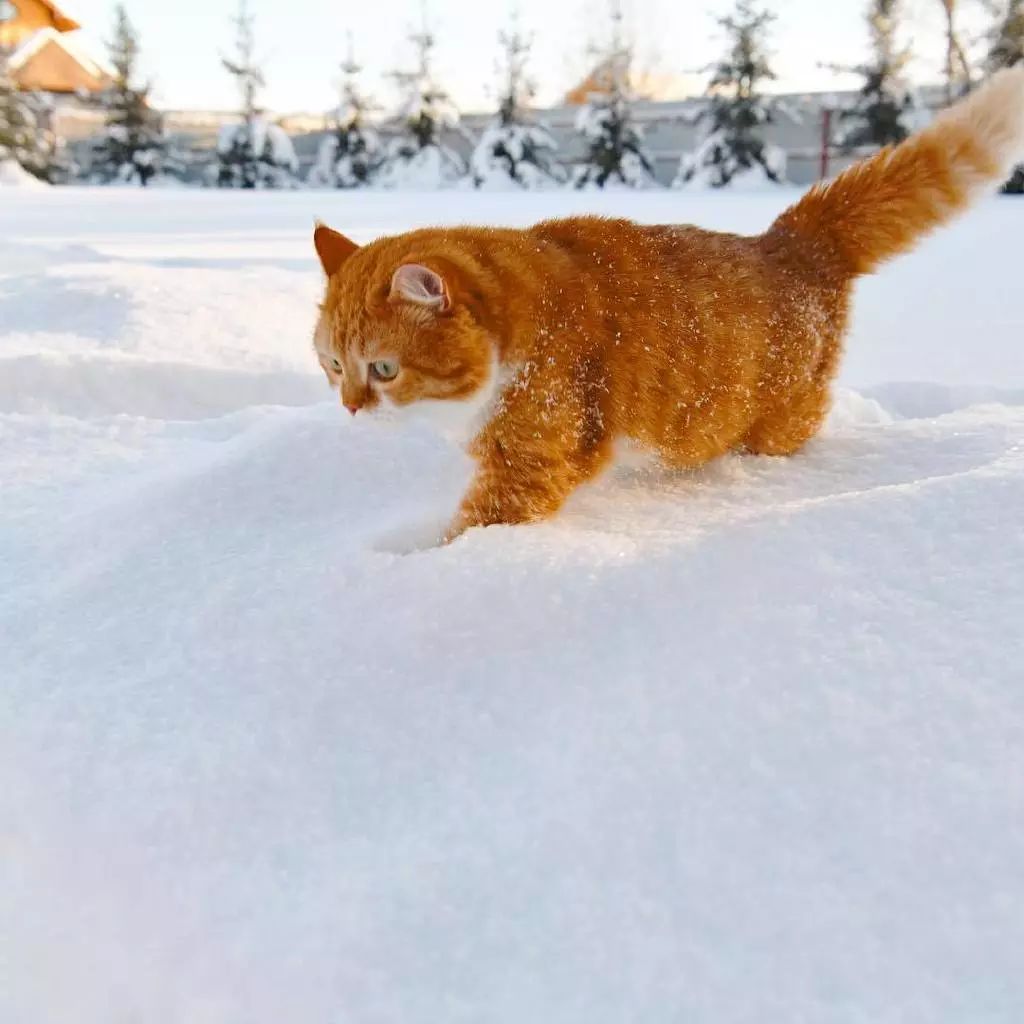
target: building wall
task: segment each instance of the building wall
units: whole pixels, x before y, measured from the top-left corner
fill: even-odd
[[[106,86],[107,80],[95,74],[55,41],[51,40],[14,70],[14,80],[21,90],[60,93],[99,92]]]

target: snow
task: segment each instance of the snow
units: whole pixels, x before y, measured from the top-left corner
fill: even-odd
[[[225,125],[219,129],[216,151],[220,160],[210,168],[210,175],[217,184],[226,184],[220,179],[225,176],[234,187],[243,187],[243,182],[249,182],[249,187],[289,188],[298,186],[294,176],[298,169],[298,161],[291,139],[280,125],[272,123],[261,117],[257,117],[248,122]]]
[[[502,124],[498,120],[484,128],[470,157],[470,173],[474,186],[485,190],[536,189],[555,187],[564,184],[567,174],[557,158],[557,143],[547,127],[538,123],[516,123]]]
[[[293,168],[297,166],[297,160],[290,138],[280,125],[268,122],[262,118],[255,118],[250,124],[222,125],[218,133],[217,153],[222,155],[230,152],[238,137],[251,133],[249,141],[253,152],[261,159],[265,158],[279,166]]]
[[[307,175],[308,184],[317,187],[355,188],[363,186],[371,181],[381,160],[381,143],[375,129],[350,120],[339,123],[348,126],[344,129],[336,129],[322,140],[318,150],[317,158]]]
[[[1024,704],[1020,623],[1024,620],[1024,349],[1014,246],[1024,205],[998,198],[861,287],[837,404],[824,435],[790,461],[736,456],[689,475],[623,468],[578,494],[548,525],[475,531],[443,550],[414,546],[454,505],[468,465],[432,434],[341,415],[315,364],[309,339],[320,283],[308,236],[316,216],[363,240],[428,221],[518,223],[585,210],[759,231],[796,192],[781,186],[772,193],[442,194],[423,195],[51,189],[0,193],[0,918],[0,1019],[6,1021],[370,1024],[686,1022],[690,1024],[1016,1022],[1024,1011]]]
[[[387,148],[387,157],[373,179],[374,185],[387,190],[406,191],[426,191],[453,186],[464,176],[466,168],[461,156],[453,149],[441,144],[429,144],[421,148],[413,148],[404,137],[391,140]]]
[[[46,184],[24,169],[14,159],[1,159],[0,164],[0,187],[10,187],[40,189],[47,188]]]
[[[763,191],[770,192],[778,189],[780,183],[785,182],[787,161],[785,151],[778,147],[766,145],[764,149],[765,164],[774,176],[774,180],[766,174],[764,166],[757,163],[745,168],[729,155],[716,136],[701,144],[693,154],[683,154],[677,175],[672,184],[673,188],[693,187],[699,189],[714,189],[726,187],[734,191],[756,192]],[[728,180],[723,180],[724,172],[728,173]]]
[[[657,186],[649,156],[645,153],[642,128],[632,123],[630,104],[623,96],[598,96],[578,111],[576,119],[576,130],[585,137],[591,149],[603,150],[605,156],[609,150],[619,152],[619,158],[612,174],[603,180],[602,168],[595,163],[595,153],[588,154],[587,160],[575,166],[573,179],[577,189],[618,188],[641,189]]]
[[[51,26],[39,30],[28,37],[10,54],[7,63],[10,69],[16,70],[24,65],[51,43],[64,50],[69,57],[89,74],[96,78],[113,78],[116,72],[107,62],[87,52],[81,44],[81,36],[77,33],[61,32]]]
[[[744,159],[749,161],[745,166],[728,132],[722,129],[710,131],[692,153],[683,153],[677,174],[672,184],[675,189],[691,185],[698,188],[717,188],[728,187],[735,190],[752,191],[775,189],[786,180],[787,154],[781,147],[763,143],[760,162],[753,154],[745,154]]]

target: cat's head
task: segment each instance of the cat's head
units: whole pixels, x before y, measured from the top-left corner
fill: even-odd
[[[481,322],[480,307],[483,298],[459,252],[438,233],[422,232],[382,239],[362,247],[324,225],[316,226],[313,242],[327,279],[314,339],[317,356],[331,386],[338,390],[343,404],[353,415],[361,410],[404,409],[434,412],[437,406],[457,406],[455,411],[468,413],[490,398],[497,378],[495,343]],[[450,407],[441,416],[451,416]]]

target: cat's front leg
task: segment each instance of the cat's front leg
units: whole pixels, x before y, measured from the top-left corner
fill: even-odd
[[[509,440],[498,436],[483,436],[475,442],[474,453],[478,462],[477,471],[444,538],[446,544],[470,528],[500,524],[509,525],[539,521],[554,515],[577,486],[597,473],[610,458],[610,445],[604,437],[583,440],[574,435],[542,436]]]
[[[572,484],[562,481],[560,473],[555,475],[524,473],[520,466],[489,464],[480,466],[445,536],[445,542],[449,542],[473,527],[503,524],[510,525],[540,520],[554,514],[571,492]]]

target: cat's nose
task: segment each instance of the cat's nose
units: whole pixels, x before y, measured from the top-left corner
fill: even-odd
[[[359,410],[359,406],[344,403],[344,407],[354,416]]]

